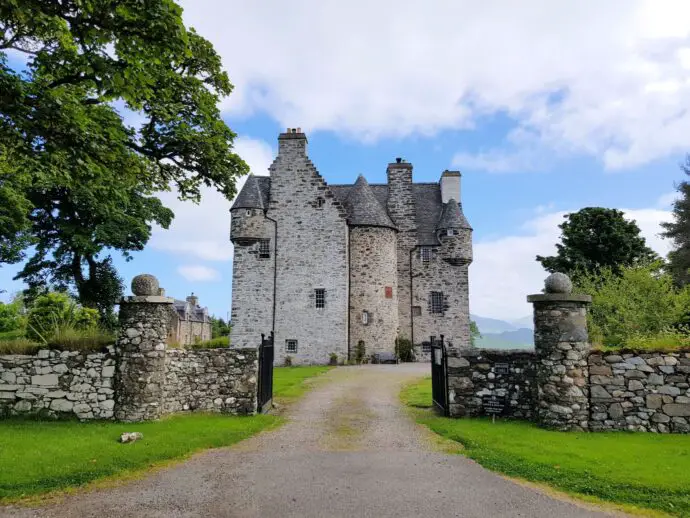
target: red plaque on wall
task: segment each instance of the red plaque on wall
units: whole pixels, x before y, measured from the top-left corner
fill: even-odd
[[[385,297],[388,298],[392,298],[392,287],[385,286]]]

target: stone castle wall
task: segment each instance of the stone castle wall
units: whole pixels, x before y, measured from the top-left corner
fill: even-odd
[[[487,405],[497,404],[503,409],[499,416],[532,420],[536,398],[536,360],[534,351],[512,350],[495,350],[470,348],[465,350],[451,349],[448,354],[449,416],[454,417],[471,417],[491,415],[487,411]]]
[[[412,165],[408,163],[395,163],[388,165],[387,173],[388,189],[387,210],[390,217],[398,229],[397,238],[397,255],[396,264],[398,279],[398,308],[399,334],[403,338],[412,340],[412,318],[410,304],[411,287],[410,282],[410,252],[418,245],[416,218],[416,211],[412,189]]]
[[[366,357],[378,352],[395,352],[395,340],[398,334],[398,292],[396,264],[396,232],[390,228],[372,227],[351,227],[350,234],[350,354],[355,355],[356,346],[361,339],[364,343]],[[362,314],[365,310],[368,315],[368,324],[362,322]],[[386,288],[390,288],[390,299],[386,295]]]
[[[268,217],[278,222],[277,264],[276,271],[275,362],[280,365],[290,355],[294,364],[328,363],[330,353],[335,353],[342,361],[348,356],[348,295],[349,277],[348,244],[349,231],[344,208],[336,199],[306,154],[306,138],[301,134],[285,134],[279,138],[279,153],[271,168],[271,196]],[[321,309],[315,306],[315,289],[325,289],[325,307]],[[287,340],[297,340],[297,353],[290,353],[286,351]],[[263,332],[255,328],[254,333]]]
[[[0,355],[0,417],[4,416],[25,414],[39,415],[49,417],[76,417],[82,419],[109,419],[113,418],[115,361],[114,348],[108,348],[107,352],[87,354],[73,351],[40,350],[36,355]]]
[[[690,352],[674,353],[656,353],[608,352],[591,354],[588,359],[591,390],[591,413],[589,425],[591,430],[619,430],[690,433]]]
[[[433,251],[431,260],[424,265],[418,248],[412,253],[412,306],[418,308],[419,315],[413,316],[413,326],[415,350],[417,358],[429,359],[422,352],[421,343],[429,340],[430,336],[444,335],[445,342],[449,348],[464,348],[470,346],[468,279],[468,265],[451,265],[439,255],[439,247],[435,247]],[[431,313],[431,291],[439,291],[444,293],[444,307],[442,313]]]
[[[260,342],[260,333],[268,334],[273,328],[274,269],[276,260],[275,241],[275,223],[265,218],[262,209],[240,209],[231,210],[231,234],[234,246],[231,320],[233,325],[232,334],[232,347],[256,347]],[[259,239],[269,239],[269,258],[261,258],[259,254]]]

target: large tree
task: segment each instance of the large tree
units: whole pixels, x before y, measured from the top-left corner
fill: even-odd
[[[690,183],[685,179],[676,187],[681,196],[673,203],[673,221],[661,224],[665,231],[662,235],[673,240],[674,248],[668,255],[669,269],[677,285],[685,285],[690,283]],[[690,177],[690,154],[680,166],[684,174]]]
[[[62,0],[10,0],[0,3],[0,201],[9,201],[0,208],[0,262],[21,260],[24,247],[33,243],[33,254],[18,276],[35,288],[52,284],[74,286],[83,304],[99,308],[99,292],[111,297],[117,277],[107,255],[112,249],[126,254],[144,248],[154,223],[167,228],[173,216],[154,193],[175,188],[183,199],[199,200],[202,185],[214,187],[231,199],[235,193],[235,178],[247,173],[247,165],[231,150],[235,135],[222,120],[217,105],[233,89],[211,44],[182,23],[181,8],[171,0]],[[25,65],[9,64],[7,51],[26,60]]]
[[[640,230],[636,223],[625,219],[623,212],[619,210],[596,207],[589,207],[563,216],[566,220],[558,227],[562,230],[561,243],[556,244],[557,252],[555,256],[537,256],[536,258],[548,272],[563,272],[571,276],[586,273],[595,273],[606,266],[616,272],[622,267],[648,263],[658,258],[656,253],[647,246],[645,240],[640,234]]]

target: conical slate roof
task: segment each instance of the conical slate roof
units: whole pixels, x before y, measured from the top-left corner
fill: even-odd
[[[396,229],[394,224],[383,207],[377,199],[371,187],[363,176],[360,174],[357,180],[349,192],[345,203],[348,210],[349,220],[349,224],[355,226],[372,226],[385,227]]]
[[[231,209],[246,208],[255,208],[262,209],[264,208],[263,201],[258,179],[252,174],[250,174],[235,201]]]
[[[437,229],[463,228],[472,230],[469,224],[458,204],[452,197],[444,206],[441,217],[437,225]]]

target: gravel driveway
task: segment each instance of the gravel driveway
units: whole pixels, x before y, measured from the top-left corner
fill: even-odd
[[[399,389],[403,382],[426,375],[429,365],[409,364],[405,365],[346,367],[332,370],[298,403],[288,411],[288,422],[279,429],[260,434],[233,447],[206,451],[181,464],[119,487],[74,495],[51,507],[40,509],[0,508],[0,516],[121,517],[387,517],[584,517],[605,515],[551,498],[538,491],[515,484],[489,471],[460,455],[448,455],[435,450],[430,432],[418,426],[407,417],[398,400]]]

